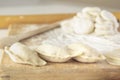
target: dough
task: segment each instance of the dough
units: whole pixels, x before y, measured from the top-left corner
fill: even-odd
[[[52,45],[48,44],[43,44],[39,46],[36,50],[40,55],[42,58],[48,61],[53,62],[65,62],[69,60],[70,58],[71,60],[71,56],[66,48],[63,48]]]
[[[28,64],[35,66],[41,66],[47,64],[46,61],[45,61],[39,57],[37,53],[34,51],[30,49],[26,46],[18,42],[16,43],[14,43],[10,48],[6,47],[5,48],[5,52],[9,55],[12,60],[13,61],[17,63]]]
[[[87,8],[83,8],[82,11],[77,13],[74,17],[69,20],[68,20],[61,22],[61,26],[63,31],[67,34],[72,34],[87,35],[91,35],[91,33],[98,36],[114,35],[114,34],[118,33],[119,22],[118,24],[116,17],[110,12],[105,10],[101,10],[100,8],[96,7],[85,7]]]
[[[91,33],[94,29],[94,27],[93,22],[89,19],[85,18],[81,18],[75,17],[74,18],[68,21],[65,21],[61,23],[62,30],[66,33],[71,34],[71,33],[80,34],[87,34]]]
[[[110,64],[115,65],[119,65],[120,67],[120,49],[117,49],[109,52],[105,55],[106,57],[107,62]]]
[[[96,21],[95,26],[95,34],[100,35],[112,35],[118,33],[119,22],[118,24],[117,20],[113,14],[108,11],[104,10],[103,9],[100,13],[100,15],[96,17],[95,23]]]
[[[80,54],[73,58],[76,60],[82,62],[88,62],[86,63],[101,61],[99,60],[103,60],[106,58],[104,56],[99,53],[99,52],[92,48],[87,45],[86,45],[82,43],[75,43],[68,45],[68,47],[71,51],[71,54]]]

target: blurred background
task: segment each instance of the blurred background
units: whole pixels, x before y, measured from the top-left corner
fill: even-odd
[[[83,7],[89,6],[93,6],[94,8],[94,6],[99,7],[103,9],[106,9],[112,11],[120,11],[120,0],[0,0],[0,15],[6,15],[11,14],[9,15],[20,14],[41,14],[56,13],[69,13],[76,12],[80,11]]]

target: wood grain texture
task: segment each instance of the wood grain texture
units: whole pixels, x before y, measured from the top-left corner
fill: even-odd
[[[72,17],[72,16],[76,14],[72,13],[70,14],[47,14],[33,15],[23,15],[9,16],[11,15],[5,16],[0,16],[0,28],[6,28],[11,24],[17,24],[15,23],[20,24],[22,24],[20,23],[25,24],[39,24],[43,23],[41,24],[51,23],[65,19]]]
[[[0,80],[120,80],[120,66],[114,66],[109,64],[104,61],[102,62],[89,64],[85,63],[80,63],[72,60],[68,62],[64,63],[50,63],[50,62],[45,66],[39,67],[35,67],[28,65],[17,64],[11,61],[11,60],[7,54],[3,53],[2,52],[2,57],[0,58],[1,62],[0,67]],[[55,21],[64,19],[72,17],[75,14],[70,14],[60,15],[61,14],[57,15],[42,16],[41,17],[40,23],[48,23],[55,22]],[[119,20],[120,18],[119,13],[115,14],[117,16]],[[54,18],[52,17],[54,16]]]
[[[24,24],[22,23],[29,24],[42,24],[40,23],[44,24],[48,23],[52,23],[56,21],[59,21],[65,19],[70,18],[76,14],[74,13],[70,13],[66,14],[47,14],[33,15],[14,15],[10,16],[12,15],[4,16],[0,16],[0,28],[6,28],[11,24],[20,23]],[[120,21],[120,12],[113,12],[113,13]]]
[[[29,65],[25,65],[17,64],[12,62],[7,54],[4,53],[2,54],[3,56],[0,67],[0,79],[3,80],[74,80],[72,79],[77,80],[120,80],[120,67],[118,66],[114,66],[110,65],[105,62],[94,63],[90,64],[80,63],[72,60],[66,63],[49,63],[45,66],[39,67],[34,67]]]

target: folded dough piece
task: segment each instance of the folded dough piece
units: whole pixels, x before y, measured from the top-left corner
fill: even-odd
[[[116,34],[113,36],[114,35],[105,36],[101,36],[106,39],[114,42],[119,45],[120,45],[120,34]]]
[[[112,21],[113,23],[114,30],[115,28],[117,32],[118,30],[117,29],[119,26],[119,24],[115,16],[110,12],[105,10],[104,10],[101,12],[101,16],[104,20],[108,21]]]
[[[61,22],[61,27],[63,31],[63,32],[71,34],[71,33],[80,34],[87,34],[91,33],[94,29],[93,21],[90,20],[90,19],[83,17],[79,18],[81,17],[76,17],[76,16],[70,20]]]
[[[106,54],[105,54],[107,62],[110,64],[115,65],[119,65],[120,67],[120,49],[115,49],[117,50],[114,50],[110,52],[109,52]]]
[[[48,61],[53,62],[65,62],[69,60],[70,58],[71,60],[71,56],[66,48],[61,48],[53,45],[47,44],[43,44],[39,46],[36,50],[40,55],[42,58]]]
[[[82,43],[75,43],[68,45],[69,50],[70,48],[71,54],[80,54],[73,58],[76,60],[82,62],[88,62],[86,63],[96,62],[102,60],[106,59],[105,58],[104,56],[94,49],[87,45]]]
[[[101,10],[100,8],[96,7],[85,7],[82,11],[82,13],[87,14],[93,16],[98,16],[100,14]]]
[[[69,39],[69,42],[71,40],[70,44],[71,43],[72,43],[76,42],[74,43],[78,42],[86,44],[95,49],[101,53],[104,54],[108,52],[112,51],[116,49],[120,49],[120,45],[115,43],[115,42],[108,39],[106,39],[102,37],[98,36],[84,35],[71,35],[73,36],[70,35],[66,37],[70,38]]]
[[[104,10],[103,9],[100,13],[100,15],[96,17],[95,22],[96,22],[95,25],[95,33],[98,35],[112,35],[118,33],[118,30],[119,24],[116,18],[111,12]]]
[[[14,43],[10,48],[6,47],[5,48],[5,52],[9,55],[12,60],[13,61],[17,63],[28,64],[35,66],[41,66],[47,64],[46,61],[45,61],[39,57],[37,53],[26,46],[18,42],[16,43]]]
[[[77,13],[72,19],[61,22],[61,27],[64,32],[68,34],[68,33],[71,34],[77,34],[81,35],[81,34],[85,35],[87,34],[91,34],[91,33],[96,35],[99,36],[109,35],[113,35],[117,33],[119,33],[118,30],[119,24],[115,16],[110,12],[105,10],[101,10],[100,8],[96,7],[85,7],[87,8],[83,8],[82,11]]]
[[[113,60],[109,58],[106,59],[106,60],[109,64],[113,65],[120,66],[120,61],[114,60],[113,58]]]

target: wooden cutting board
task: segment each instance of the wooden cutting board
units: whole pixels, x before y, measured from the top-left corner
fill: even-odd
[[[24,65],[13,63],[8,56],[9,55],[3,54],[2,62],[0,68],[0,80],[120,80],[120,67],[118,66],[114,66],[110,65],[104,61],[105,62],[94,63],[90,64],[80,63],[72,60],[68,62],[64,63],[50,63],[50,62],[45,66],[40,67],[36,67],[28,65]]]
[[[77,62],[73,60],[70,61],[65,63],[53,63],[47,62],[49,63],[45,66],[40,67],[36,67],[28,65],[17,64],[12,62],[8,55],[4,53],[2,53],[0,57],[0,63],[1,61],[0,68],[0,80],[120,80],[120,66],[114,66],[109,64],[105,61],[97,63],[94,63],[90,64]],[[46,15],[42,16],[41,21],[44,23],[49,23],[50,21],[54,22],[60,20],[72,17],[74,14],[61,15],[60,14],[56,15],[51,15],[57,18],[53,18],[49,16],[50,17],[46,18]],[[118,15],[116,15],[120,20],[120,13],[115,13]],[[44,20],[45,18],[45,22]]]

